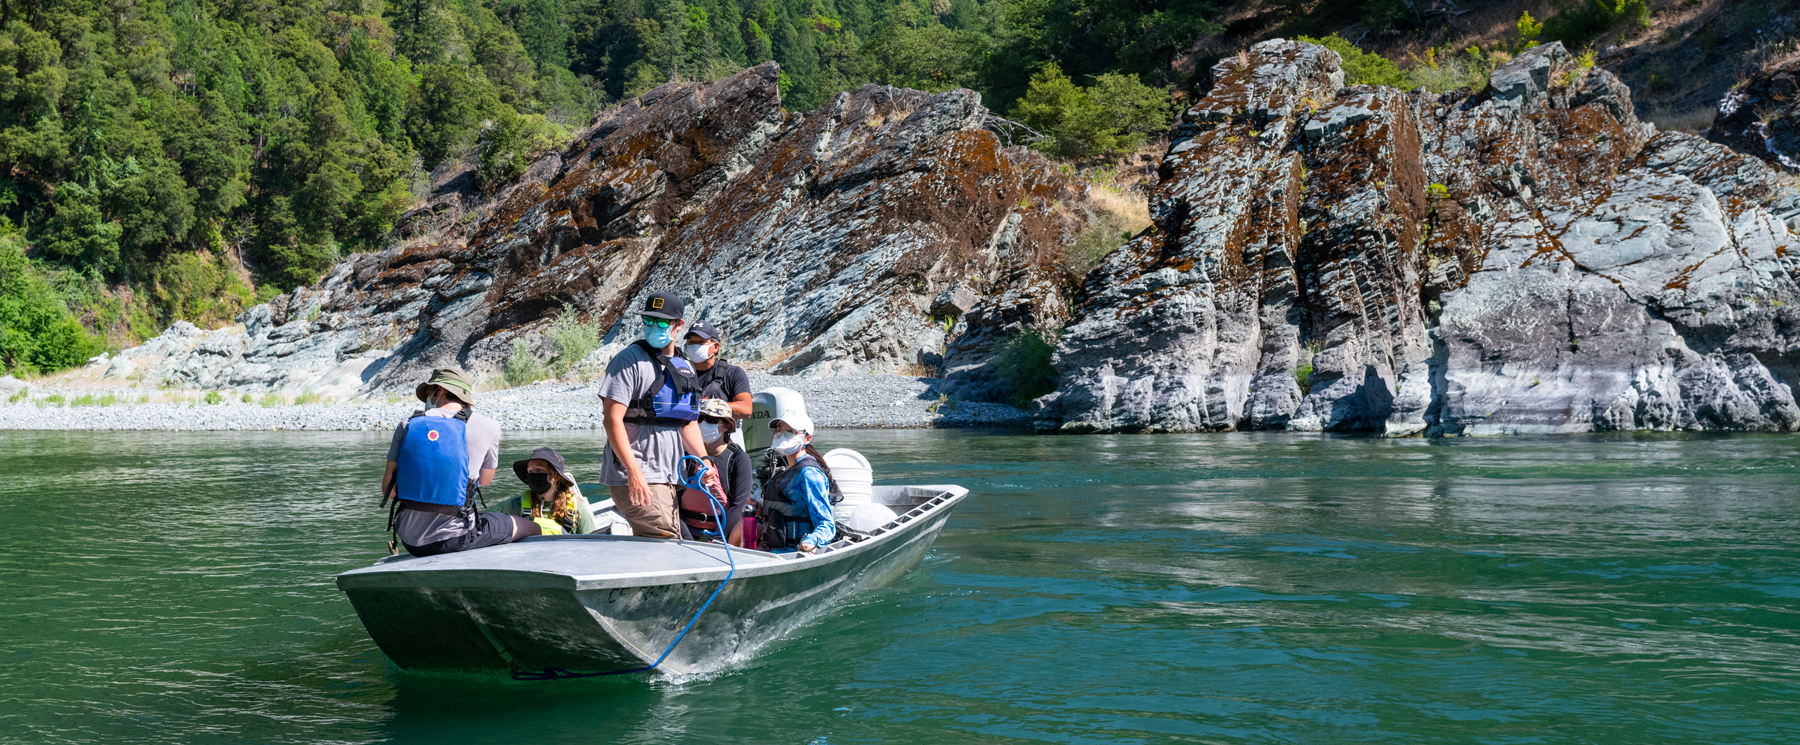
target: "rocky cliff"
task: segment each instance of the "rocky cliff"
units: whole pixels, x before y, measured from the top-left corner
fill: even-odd
[[[1319,46],[1273,39],[1214,67],[1215,86],[1179,123],[1151,204],[1156,225],[1088,274],[1079,306],[1055,353],[1061,387],[1039,401],[1038,427],[1066,432],[1268,429],[1463,434],[1690,429],[1793,430],[1800,422],[1792,385],[1800,378],[1800,290],[1794,278],[1800,199],[1766,163],[1694,136],[1659,132],[1634,117],[1628,89],[1607,71],[1581,67],[1558,43],[1533,48],[1494,73],[1487,89],[1439,95],[1367,86],[1343,87],[1338,55]]]
[[[493,373],[521,338],[541,359],[551,356],[542,332],[564,307],[612,329],[608,341],[635,339],[632,310],[647,293],[666,290],[693,299],[688,317],[712,320],[726,333],[732,356],[773,372],[814,375],[892,371],[941,362],[946,346],[946,317],[965,315],[987,297],[1005,300],[1016,283],[1038,297],[1068,282],[1027,270],[1053,255],[1078,221],[1083,187],[1033,151],[1006,144],[976,93],[961,89],[939,95],[872,85],[842,95],[807,115],[786,112],[778,92],[779,71],[771,62],[712,84],[671,83],[604,113],[563,152],[538,160],[520,181],[497,195],[476,194],[465,175],[442,184],[428,204],[403,218],[398,245],[383,253],[348,257],[317,286],[296,290],[243,314],[240,327],[208,332],[184,324],[106,364],[108,374],[125,377],[139,368],[166,384],[211,388],[311,390],[336,397],[409,387],[431,367],[454,363],[479,373]]]
[[[1775,167],[1791,173],[1800,173],[1800,57],[1786,63],[1767,73],[1745,81],[1727,94],[1720,103],[1718,113],[1707,133],[1709,139],[1762,159]]]

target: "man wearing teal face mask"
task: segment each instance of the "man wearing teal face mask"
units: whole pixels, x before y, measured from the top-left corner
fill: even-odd
[[[708,455],[698,427],[700,389],[694,367],[679,354],[678,342],[685,327],[683,302],[671,292],[650,294],[640,314],[643,338],[617,354],[610,362],[599,390],[604,410],[603,423],[608,441],[601,474],[620,514],[632,525],[634,535],[669,538],[681,534],[676,515],[676,485],[680,483],[679,462],[684,453],[700,457]],[[717,476],[709,471],[705,484],[723,500]]]

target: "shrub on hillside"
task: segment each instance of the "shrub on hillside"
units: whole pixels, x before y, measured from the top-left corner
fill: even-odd
[[[1402,87],[1406,85],[1406,74],[1393,62],[1380,55],[1363,51],[1348,40],[1335,33],[1322,38],[1298,37],[1300,41],[1321,45],[1340,54],[1345,85],[1363,84]]]
[[[1420,87],[1439,93],[1467,86],[1477,91],[1486,86],[1492,64],[1479,48],[1471,47],[1460,54],[1448,49],[1427,48],[1424,58],[1415,58],[1412,66],[1404,68],[1380,55],[1363,51],[1336,33],[1322,38],[1298,37],[1302,41],[1327,47],[1341,55],[1346,85],[1383,85],[1408,90]]]
[[[540,115],[521,115],[504,109],[497,117],[482,128],[477,140],[478,169],[476,176],[483,190],[494,191],[522,175],[536,156],[555,147],[567,134]]]
[[[551,373],[548,367],[533,356],[526,341],[522,339],[515,339],[509,356],[505,362],[501,373],[506,387],[517,387],[550,377]]]
[[[582,322],[572,305],[564,304],[562,311],[545,334],[555,351],[554,372],[559,376],[600,346],[603,328],[597,321]]]
[[[1115,74],[1097,75],[1093,86],[1084,88],[1075,84],[1056,63],[1048,63],[1032,77],[1026,96],[1018,100],[1015,113],[1023,123],[1046,136],[1033,146],[1055,156],[1076,159],[1117,154],[1136,148],[1150,135],[1166,128],[1170,118],[1169,90],[1145,85],[1134,76]]]
[[[101,350],[101,345],[77,320],[63,301],[23,252],[23,243],[18,233],[0,234],[0,367],[9,371],[50,372],[80,365]],[[10,231],[10,225],[0,224],[0,229]]]
[[[1636,31],[1648,28],[1651,22],[1651,15],[1646,0],[1589,0],[1573,8],[1559,13],[1545,21],[1541,26],[1543,40],[1560,41],[1571,50],[1589,46],[1602,35],[1623,25]]]
[[[1052,363],[1056,335],[1052,332],[1029,330],[1000,341],[992,364],[1000,380],[1008,387],[1010,402],[1015,408],[1028,408],[1034,399],[1055,391],[1057,384],[1057,375]]]

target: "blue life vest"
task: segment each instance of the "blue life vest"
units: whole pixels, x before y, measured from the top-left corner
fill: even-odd
[[[700,385],[697,372],[685,358],[667,356],[643,339],[635,343],[649,356],[659,371],[650,394],[630,402],[625,421],[634,424],[680,427],[699,418]]]
[[[469,494],[469,456],[466,443],[466,423],[464,419],[428,416],[421,413],[410,419],[398,453],[396,476],[398,497],[403,500],[440,505],[463,506]]]

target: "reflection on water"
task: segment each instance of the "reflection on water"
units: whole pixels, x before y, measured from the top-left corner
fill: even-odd
[[[386,442],[380,433],[5,433],[0,454],[0,651],[0,740],[101,742],[477,742],[504,738],[553,742],[988,742],[1007,738],[1064,742],[1647,742],[1785,743],[1799,740],[1800,538],[1800,438],[1644,435],[1457,441],[1310,438],[1288,435],[1037,437],[951,432],[827,432],[824,445],[858,447],[876,464],[878,483],[960,483],[973,489],[922,566],[893,587],[869,593],[733,671],[686,680],[637,677],[519,684],[500,676],[413,674],[396,671],[364,635],[331,576],[381,556],[386,538],[372,496]],[[545,442],[563,450],[580,478],[595,475],[602,442],[593,433],[508,433],[503,461]]]

